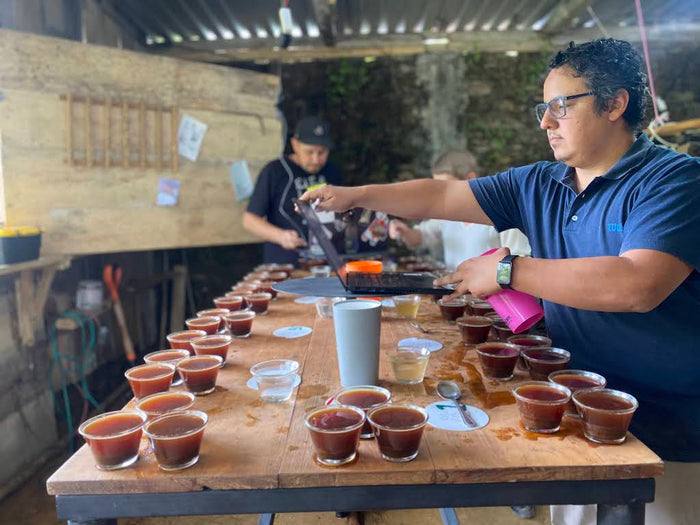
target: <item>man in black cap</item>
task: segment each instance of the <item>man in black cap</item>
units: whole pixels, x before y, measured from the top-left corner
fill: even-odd
[[[256,185],[243,218],[243,224],[246,229],[265,240],[264,251],[264,263],[291,263],[297,265],[299,257],[296,249],[306,245],[306,227],[302,224],[300,216],[294,210],[294,200],[305,192],[307,188],[321,183],[338,184],[341,180],[338,166],[328,161],[329,150],[335,145],[331,138],[328,124],[325,120],[315,117],[307,117],[298,122],[294,135],[291,139],[292,155],[282,156],[266,165],[259,174]]]

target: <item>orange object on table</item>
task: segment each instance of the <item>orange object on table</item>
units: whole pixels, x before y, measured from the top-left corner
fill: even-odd
[[[382,271],[382,261],[370,260],[360,260],[356,261],[350,261],[345,264],[346,272],[381,273]],[[381,301],[381,297],[359,297],[359,299],[367,299]]]

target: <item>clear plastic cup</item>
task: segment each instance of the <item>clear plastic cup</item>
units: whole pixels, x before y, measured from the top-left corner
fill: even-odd
[[[571,398],[571,392],[568,388],[555,383],[540,381],[530,381],[517,386],[513,391],[522,424],[529,431],[539,433],[554,433],[558,431],[568,402]]]
[[[345,300],[345,298],[337,297],[322,297],[316,300],[316,306],[317,312],[320,317],[327,318],[333,318],[333,305],[336,303],[341,302]]]
[[[583,422],[583,429],[585,437],[592,442],[607,444],[620,444],[625,441],[628,428],[635,411],[638,407],[638,400],[631,395],[621,391],[606,388],[584,389],[576,391],[572,397]]]
[[[291,397],[294,386],[294,382],[299,368],[299,363],[293,360],[281,359],[275,359],[255,364],[250,370],[258,386],[258,391],[262,400],[268,402],[282,402],[286,401]]]
[[[316,458],[321,464],[329,466],[338,466],[349,463],[355,459],[362,427],[365,421],[364,411],[356,407],[340,405],[318,407],[305,415],[305,425],[309,431],[316,454]]]
[[[168,392],[161,392],[147,396],[137,401],[136,408],[147,415],[148,420],[151,420],[171,412],[182,411],[190,409],[194,403],[195,396],[191,392],[183,391],[170,391]]]
[[[172,348],[170,349],[157,351],[146,354],[143,358],[146,364],[166,363],[176,367],[181,360],[190,356],[189,350],[183,349],[176,349]],[[176,369],[170,386],[178,386],[182,384],[182,379]]]
[[[321,265],[319,266],[314,266],[310,268],[311,275],[315,278],[326,278],[330,277],[331,269],[329,265]]]
[[[137,461],[143,426],[146,421],[146,414],[135,410],[124,410],[104,413],[89,419],[80,425],[78,431],[88,444],[98,469],[103,470],[114,470],[128,467]]]
[[[387,355],[395,378],[398,383],[409,384],[417,384],[423,381],[430,355],[430,351],[425,348],[405,347],[400,346],[396,349],[387,351]]]
[[[411,295],[406,295],[394,296],[393,299],[398,314],[408,319],[416,319],[419,309],[422,296],[413,294]]]
[[[209,335],[193,340],[192,343],[196,355],[215,355],[221,357],[222,361],[220,367],[223,368],[226,366],[226,361],[232,340],[232,336],[227,334],[216,334],[214,335]]]
[[[425,409],[415,405],[405,404],[387,404],[369,411],[368,419],[373,429],[382,459],[393,462],[409,462],[417,457],[424,429],[428,419],[428,415]]]
[[[201,411],[193,410],[165,414],[145,424],[144,432],[149,439],[155,455],[159,468],[166,471],[181,470],[194,465],[198,462],[201,443],[208,420],[207,414]]]

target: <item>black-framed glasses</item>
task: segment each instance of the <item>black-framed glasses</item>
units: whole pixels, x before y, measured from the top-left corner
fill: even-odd
[[[551,116],[555,119],[562,119],[566,114],[566,101],[583,97],[594,95],[594,91],[587,92],[573,95],[556,97],[545,103],[540,103],[535,106],[535,114],[539,123],[541,123],[547,110],[549,110]]]

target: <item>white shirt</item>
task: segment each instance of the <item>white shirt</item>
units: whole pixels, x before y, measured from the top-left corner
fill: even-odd
[[[499,233],[493,226],[436,219],[430,219],[415,226],[422,234],[421,247],[428,249],[433,257],[443,261],[450,268],[455,268],[464,260],[481,255],[485,251],[494,248],[509,247],[512,254],[524,256],[531,254],[531,248],[526,237],[519,229],[510,229]]]

